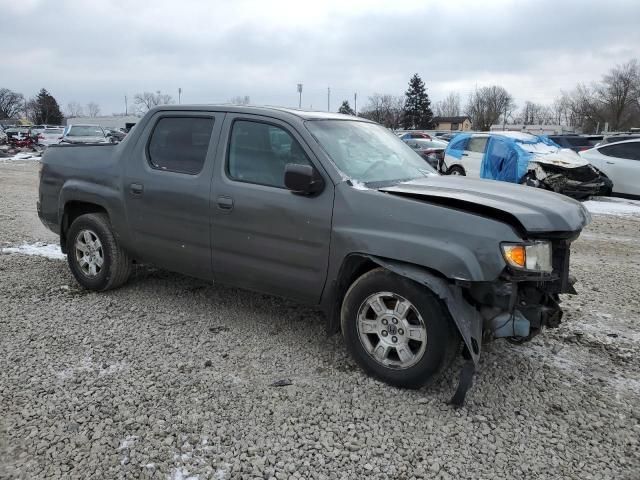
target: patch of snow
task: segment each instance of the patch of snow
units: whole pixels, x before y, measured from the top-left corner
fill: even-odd
[[[123,440],[120,443],[118,450],[128,449],[131,448],[139,437],[137,436],[131,435],[129,436],[128,436]]]
[[[114,374],[125,369],[126,368],[126,364],[122,362],[117,362],[107,366],[106,368],[103,368],[104,363],[98,362],[94,362],[89,358],[85,358],[77,365],[75,365],[54,373],[61,380],[67,380],[73,377],[78,373],[87,372],[95,372],[100,377]]]
[[[214,478],[217,480],[223,480],[227,477],[226,476],[227,471],[223,469],[217,469],[215,473],[214,474]]]
[[[640,201],[629,200],[620,198],[610,197],[595,197],[591,200],[585,201],[583,204],[589,212],[595,215],[610,215],[619,216],[640,215]]]
[[[33,244],[25,244],[15,247],[5,247],[0,249],[0,253],[7,254],[17,254],[41,256],[52,259],[63,260],[67,257],[61,252],[59,244],[49,244],[42,242],[37,242]]]
[[[359,181],[354,179],[350,179],[350,184],[351,182],[352,187],[358,190],[369,190],[369,188],[363,183]]]
[[[172,480],[199,480],[199,477],[195,475],[189,475],[189,473],[187,469],[183,467],[175,469],[174,470],[169,478]]]
[[[0,161],[8,162],[9,161],[27,161],[25,160],[34,161],[39,161],[42,156],[42,152],[19,152],[12,156],[8,157],[0,157]]]

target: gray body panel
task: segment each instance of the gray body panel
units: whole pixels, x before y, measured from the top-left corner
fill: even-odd
[[[346,181],[306,128],[305,122],[327,119],[358,120],[347,116],[260,107],[206,106],[166,106],[151,110],[119,145],[51,147],[44,153],[39,212],[44,224],[59,234],[67,201],[80,201],[98,205],[107,210],[116,235],[133,256],[172,270],[292,298],[311,304],[325,304],[332,299],[332,286],[347,255],[359,253],[422,267],[443,279],[474,282],[494,281],[506,267],[498,245],[549,232],[578,232],[589,220],[582,206],[559,195],[498,182],[436,177],[378,190],[354,188]],[[231,122],[240,115],[278,124],[295,136],[326,183],[320,195],[304,197],[282,189],[232,181],[226,177],[224,165]],[[160,115],[213,115],[216,121],[204,168],[196,177],[151,169],[145,157],[145,146],[151,130]],[[233,210],[223,212],[217,205],[219,197],[231,197]],[[138,199],[131,195],[131,184],[143,184],[145,193]]]

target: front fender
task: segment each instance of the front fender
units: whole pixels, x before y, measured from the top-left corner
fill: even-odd
[[[424,267],[373,256],[368,256],[371,260],[382,267],[399,275],[410,279],[425,286],[435,293],[445,304],[471,356],[473,362],[477,365],[480,353],[482,336],[482,319],[479,312],[463,296],[462,287],[451,283],[429,271]]]

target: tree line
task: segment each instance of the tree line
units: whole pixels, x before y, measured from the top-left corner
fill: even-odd
[[[525,124],[560,125],[590,133],[603,130],[607,123],[609,131],[619,131],[640,126],[640,63],[635,59],[609,70],[600,81],[588,85],[581,83],[569,92],[561,91],[558,97],[547,105],[526,100],[520,109],[515,103],[512,95],[501,85],[493,85],[477,88],[468,96],[466,104],[462,105],[461,96],[456,92],[451,92],[442,100],[434,103],[433,110],[423,82],[417,74],[411,78],[408,89],[403,96],[375,93],[367,98],[367,103],[357,115],[372,120],[392,129],[434,129],[433,117],[469,116],[474,130],[487,131],[495,124]],[[338,112],[352,115],[356,114],[345,99]]]
[[[35,124],[46,124],[59,125],[63,123],[65,117],[69,118],[86,116],[91,117],[97,117],[101,115],[101,107],[95,102],[90,102],[83,106],[79,102],[70,101],[63,113],[57,100],[44,87],[34,96],[28,99],[22,94],[6,88],[0,88],[0,120],[11,119],[17,120],[24,118]],[[175,103],[171,95],[165,94],[160,91],[154,92],[144,92],[135,94],[133,98],[133,111],[138,114],[143,114],[155,106]]]
[[[430,129],[434,128],[432,105],[424,83],[420,76],[416,72],[409,81],[408,88],[403,96],[397,96],[390,94],[382,94],[376,93],[368,97],[368,102],[357,115],[371,120],[393,129]],[[351,115],[355,114],[348,101],[344,100],[338,110],[339,113]]]

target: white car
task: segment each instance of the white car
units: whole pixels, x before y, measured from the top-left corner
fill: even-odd
[[[636,198],[640,198],[640,139],[635,139],[614,143],[604,144],[588,150],[580,152],[581,157],[590,162],[609,177],[613,183],[613,193],[622,196]]]
[[[611,181],[586,160],[570,149],[564,149],[545,136],[538,136],[526,133],[505,131],[486,133],[460,133],[451,140],[446,149],[442,173],[518,183],[554,191],[579,199],[587,198],[592,195],[605,195],[610,193]]]
[[[47,147],[51,145],[58,144],[62,138],[64,131],[64,127],[47,127],[40,130],[37,134],[37,143],[42,146]]]

